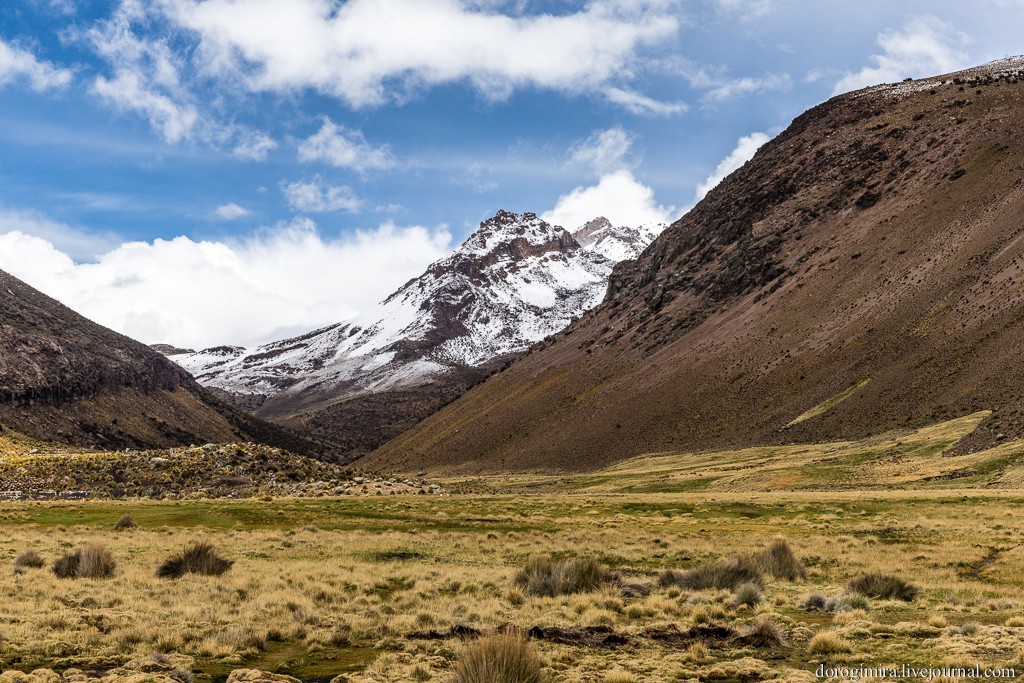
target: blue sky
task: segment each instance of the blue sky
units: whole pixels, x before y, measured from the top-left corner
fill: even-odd
[[[600,0],[565,2],[522,0],[18,0],[0,6],[0,266],[103,323],[147,342],[163,341],[190,346],[257,343],[344,319],[370,306],[456,245],[497,209],[536,212],[570,229],[601,213],[622,224],[676,219],[705,191],[807,108],[847,89],[946,72],[1023,52],[1024,1],[819,3],[793,0]]]

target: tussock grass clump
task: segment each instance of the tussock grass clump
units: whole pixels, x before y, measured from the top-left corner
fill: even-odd
[[[795,581],[805,579],[807,574],[805,567],[785,539],[778,538],[767,549],[754,556],[754,562],[761,571],[776,579]]]
[[[541,683],[546,680],[542,668],[542,663],[534,647],[519,635],[503,634],[482,638],[467,646],[453,669],[450,683]]]
[[[72,553],[64,552],[55,562],[52,568],[53,573],[59,578],[78,578],[103,579],[112,577],[115,573],[117,564],[110,552],[100,544],[90,544]]]
[[[14,566],[24,568],[42,568],[45,564],[45,560],[34,550],[27,550],[18,555],[14,561]]]
[[[81,556],[81,551],[79,550],[72,553],[65,551],[60,556],[54,563],[52,567],[53,573],[59,578],[76,578]]]
[[[529,595],[547,597],[596,591],[604,585],[618,582],[618,576],[594,558],[575,558],[567,560],[556,560],[545,556],[531,557],[514,578],[514,584]]]
[[[741,633],[741,639],[744,644],[760,648],[780,646],[784,641],[785,635],[783,629],[777,622],[766,616],[761,615]]]
[[[858,594],[835,596],[826,596],[818,592],[814,592],[805,596],[798,605],[802,609],[809,611],[816,611],[832,613],[838,613],[859,610],[867,611],[871,608],[868,600],[862,595]]]
[[[91,544],[83,546],[77,572],[78,577],[96,579],[113,577],[117,564],[110,552],[100,544]]]
[[[970,622],[955,626],[949,626],[946,630],[948,635],[957,636],[957,635],[964,636],[972,636],[978,633],[979,628],[979,624],[975,622]]]
[[[137,528],[139,525],[130,514],[126,514],[117,520],[114,526],[114,529],[119,531]]]
[[[736,588],[732,598],[733,605],[741,605],[749,607],[754,607],[762,602],[763,598],[760,587],[757,584],[748,582],[741,584]]]
[[[813,636],[808,645],[808,653],[823,655],[852,653],[853,649],[852,644],[845,640],[835,633],[830,631],[824,631]]]
[[[634,675],[622,669],[614,669],[606,673],[604,679],[604,683],[635,683],[637,679]]]
[[[157,576],[160,578],[177,579],[189,573],[213,576],[220,576],[232,567],[235,562],[218,556],[213,545],[206,542],[198,542],[189,546],[181,553],[165,560],[157,569]]]
[[[817,592],[813,592],[803,597],[798,606],[802,609],[810,611],[826,611],[827,597],[821,593]]]
[[[658,583],[663,587],[674,585],[684,589],[695,590],[707,590],[711,589],[736,590],[741,584],[753,584],[759,588],[764,586],[764,577],[751,559],[744,557],[733,557],[711,564],[704,565],[683,573],[678,573],[670,570],[662,574]]]
[[[897,599],[909,602],[914,600],[919,593],[919,589],[916,585],[909,583],[898,577],[878,572],[869,572],[853,579],[848,586],[850,590],[863,596],[884,599]]]

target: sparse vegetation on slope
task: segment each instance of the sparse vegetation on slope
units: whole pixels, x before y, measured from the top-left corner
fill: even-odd
[[[440,487],[417,477],[360,476],[350,468],[320,461],[272,447],[253,443],[228,443],[163,450],[104,452],[72,452],[50,445],[39,444],[32,448],[24,448],[0,460],[0,498],[37,499],[226,497],[433,494],[440,492]],[[120,528],[130,528],[128,514],[121,524]]]

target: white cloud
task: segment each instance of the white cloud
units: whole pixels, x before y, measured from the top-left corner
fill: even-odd
[[[116,246],[121,241],[114,233],[103,231],[88,232],[50,219],[35,212],[0,208],[0,233],[17,232],[30,236],[42,238],[55,245],[62,251],[79,261],[88,261]]]
[[[629,170],[619,170],[603,176],[595,186],[576,188],[569,193],[560,197],[554,209],[544,213],[541,218],[549,223],[561,226],[569,230],[575,230],[596,217],[604,216],[615,225],[639,226],[644,224],[669,222],[675,218],[675,207],[657,205],[653,190],[639,182]]]
[[[369,144],[361,131],[351,130],[336,124],[325,116],[321,129],[302,143],[299,147],[298,154],[300,160],[305,162],[322,161],[339,168],[350,168],[358,171],[386,169],[392,167],[395,163],[388,146],[375,147]]]
[[[756,132],[740,138],[734,150],[724,159],[718,165],[715,170],[704,182],[699,184],[696,193],[696,201],[700,201],[727,176],[744,165],[757,151],[763,145],[770,140],[769,136],[760,132]]]
[[[662,69],[685,78],[693,88],[705,91],[703,100],[714,103],[722,102],[738,96],[776,90],[789,90],[792,86],[792,79],[788,73],[767,73],[761,76],[732,76],[725,67],[701,64],[679,56],[674,56],[656,61]]]
[[[235,203],[230,203],[217,207],[214,213],[215,217],[222,220],[236,220],[251,215],[251,211]]]
[[[94,79],[91,90],[94,95],[121,111],[134,113],[146,118],[151,126],[169,145],[198,140],[245,160],[263,160],[278,144],[264,133],[250,129],[245,126],[217,121],[206,103],[192,92],[189,81],[194,76],[189,65],[171,45],[171,36],[163,35],[159,38],[137,35],[138,27],[146,28],[152,19],[153,10],[141,0],[123,0],[109,20],[99,23],[82,35],[101,57],[111,65],[111,76],[99,75]]]
[[[599,176],[610,171],[633,165],[626,160],[634,141],[634,136],[620,127],[615,127],[592,135],[583,142],[569,149],[568,165],[581,167],[585,168]]]
[[[140,73],[123,69],[113,80],[100,76],[96,78],[93,87],[93,92],[119,109],[140,113],[147,118],[151,126],[160,133],[168,143],[177,143],[191,136],[200,116],[194,106],[173,101],[171,97],[150,89]]]
[[[768,74],[762,77],[744,77],[725,80],[712,87],[705,96],[707,100],[715,102],[722,102],[738,96],[769,91],[788,90],[792,85],[792,80],[788,74]]]
[[[616,87],[605,88],[605,95],[609,101],[622,107],[633,114],[644,115],[669,116],[681,113],[685,113],[689,106],[682,102],[662,102],[632,91]]]
[[[0,38],[0,86],[10,83],[22,78],[26,80],[32,89],[41,92],[46,90],[63,88],[69,85],[72,80],[72,74],[70,70],[58,67],[49,62],[39,60],[30,52],[10,44]]]
[[[200,118],[194,99],[183,84],[181,73],[184,65],[165,39],[142,39],[134,33],[134,26],[147,20],[146,10],[140,0],[125,0],[110,19],[95,26],[86,33],[87,38],[99,55],[113,66],[113,77],[97,76],[92,87],[92,92],[118,109],[137,113],[145,117],[153,128],[169,143],[177,143],[192,137]]]
[[[351,187],[342,185],[335,186],[327,184],[323,179],[318,176],[311,182],[293,182],[283,186],[282,190],[290,206],[296,210],[309,213],[343,211],[354,213],[359,211],[363,202],[357,197]]]
[[[952,25],[932,16],[910,18],[901,30],[889,30],[878,35],[877,42],[884,52],[870,57],[871,66],[866,66],[856,73],[848,73],[838,81],[833,92],[834,95],[882,83],[895,82],[908,77],[918,78],[956,71],[968,66],[968,57],[963,48],[970,42],[969,37],[955,29]]]
[[[258,161],[266,159],[269,152],[278,146],[276,141],[266,134],[256,131],[245,130],[239,134],[239,139],[231,153],[237,158]]]
[[[358,108],[402,99],[416,89],[454,82],[468,82],[489,98],[504,98],[515,88],[530,86],[576,92],[596,90],[619,76],[628,76],[639,48],[671,37],[679,27],[668,0],[591,0],[581,11],[560,15],[501,14],[498,6],[474,7],[458,0],[350,0],[344,4],[325,0],[290,0],[286,3],[261,0],[158,0],[156,6],[174,23],[199,38],[199,61],[210,75],[230,77],[256,91],[293,91],[308,88],[339,98]]]
[[[370,307],[451,250],[451,236],[446,228],[400,227],[389,224],[332,240],[323,238],[312,221],[302,219],[276,227],[245,241],[234,243],[194,241],[186,237],[151,242],[125,243],[102,255],[96,263],[78,264],[50,241],[18,231],[0,234],[0,267],[92,319],[146,343],[164,342],[197,349],[226,343],[252,345],[296,334],[346,319]]]

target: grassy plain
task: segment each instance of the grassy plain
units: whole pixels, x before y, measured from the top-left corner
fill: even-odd
[[[1024,667],[1024,491],[1016,490],[1022,444],[1007,444],[992,452],[945,458],[940,452],[973,424],[967,419],[915,433],[891,435],[868,442],[758,449],[707,455],[665,454],[638,459],[599,473],[566,477],[519,476],[449,480],[455,495],[263,500],[0,502],[0,669],[106,670],[157,653],[178,655],[199,681],[222,680],[234,669],[255,668],[322,682],[342,673],[353,681],[448,680],[461,652],[477,635],[513,629],[528,633],[553,681],[708,681],[811,680],[819,664]],[[802,581],[768,580],[754,605],[741,605],[731,590],[694,591],[658,584],[664,570],[680,572],[736,555],[756,553],[781,535],[808,569]],[[595,557],[631,583],[651,586],[651,594],[631,597],[613,584],[589,593],[552,597],[530,596],[513,583],[529,556]],[[111,580],[57,579],[47,568],[15,568],[14,559],[32,549],[48,560],[88,542],[106,545],[119,563]],[[156,578],[157,565],[193,541],[209,541],[236,564],[222,577]],[[921,588],[916,600],[849,600],[847,583],[867,570],[897,575]],[[778,626],[783,642],[759,646],[748,633],[766,619]],[[800,605],[812,592],[836,599],[837,611],[807,610]],[[114,522],[129,512],[140,527],[116,532]]]

